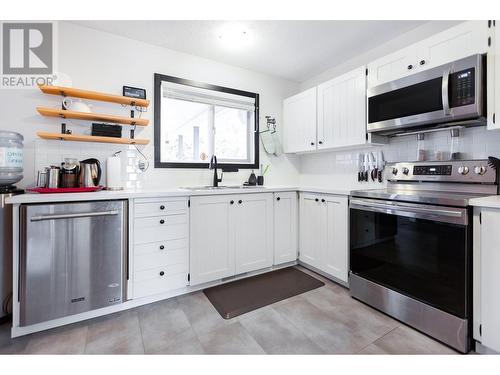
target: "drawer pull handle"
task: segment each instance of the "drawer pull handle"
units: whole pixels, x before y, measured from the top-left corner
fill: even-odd
[[[164,250],[165,246],[164,248],[164,245],[160,245],[160,248],[159,246],[160,250]]]
[[[238,200],[238,204],[241,204],[242,202],[242,200]]]
[[[230,203],[231,205],[234,204],[234,200],[231,200]]]
[[[324,203],[325,201],[325,199],[321,199],[321,202]]]
[[[318,202],[320,200],[317,198],[315,198],[315,202]]]
[[[160,210],[164,210],[165,208],[164,204],[163,206],[162,204],[160,207]]]
[[[164,276],[164,271],[160,271],[159,275],[162,276]]]
[[[276,201],[280,201],[280,197],[275,198],[278,200]]]
[[[163,220],[162,218],[160,221],[160,224],[164,224],[165,222],[164,218]]]
[[[413,68],[413,65],[411,64],[409,65],[408,65],[407,69],[410,70],[414,69]]]

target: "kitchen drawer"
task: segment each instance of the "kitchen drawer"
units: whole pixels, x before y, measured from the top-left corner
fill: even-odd
[[[161,277],[157,277],[134,283],[134,298],[139,298],[161,293],[164,293],[173,290],[185,287],[188,285],[187,272],[183,273],[175,274],[169,276],[167,275]]]
[[[138,271],[134,271],[134,283],[147,281],[154,280],[161,280],[179,274],[184,274],[187,282],[188,266],[187,262],[176,264],[173,265],[159,266],[146,270]],[[163,272],[163,275],[160,274]]]
[[[188,201],[186,198],[181,200],[160,200],[152,202],[136,202],[134,206],[134,217],[142,217],[157,216],[186,213],[188,209]]]
[[[134,256],[139,256],[162,252],[166,252],[178,249],[184,248],[188,248],[188,237],[174,240],[168,240],[156,242],[141,244],[139,245],[135,245],[134,250]],[[163,245],[163,249],[159,248]]]
[[[172,215],[155,217],[141,218],[134,219],[134,243],[139,244],[186,238],[188,237],[189,228],[188,221],[188,216],[184,214],[179,215]]]
[[[137,256],[138,255],[134,256],[134,270],[135,272],[157,268],[163,266],[167,266],[179,264],[187,264],[188,260],[188,248],[188,247],[171,250],[158,250],[155,252]]]

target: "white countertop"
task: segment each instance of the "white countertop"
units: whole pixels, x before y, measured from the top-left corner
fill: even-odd
[[[213,190],[193,190],[182,188],[160,189],[124,190],[118,191],[105,191],[82,193],[60,193],[50,194],[28,193],[17,195],[7,199],[6,203],[16,204],[37,203],[83,201],[123,199],[143,198],[174,197],[203,196],[210,195],[240,194],[293,191],[310,192],[339,195],[349,195],[351,191],[345,190],[322,188],[289,186],[266,186],[262,187],[234,188],[228,188]]]
[[[500,195],[494,195],[492,196],[482,197],[478,198],[474,198],[469,200],[469,204],[472,206],[480,207],[493,208],[500,208]]]

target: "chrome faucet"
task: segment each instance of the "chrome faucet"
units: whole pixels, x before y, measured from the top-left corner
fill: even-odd
[[[223,172],[221,173],[221,177],[219,180],[217,171],[218,167],[217,159],[216,155],[212,155],[212,157],[209,164],[209,169],[213,169],[214,171],[213,183],[213,187],[218,187],[219,182],[222,182]]]

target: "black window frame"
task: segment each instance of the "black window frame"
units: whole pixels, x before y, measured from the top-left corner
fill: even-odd
[[[180,162],[161,162],[161,155],[161,83],[164,81],[193,87],[207,89],[232,94],[253,98],[255,100],[254,129],[254,164],[242,163],[238,164],[234,163],[218,163],[219,168],[226,171],[234,171],[240,169],[259,169],[259,94],[241,90],[200,82],[172,76],[164,75],[156,72],[154,75],[154,168],[186,168],[209,169],[209,162],[204,163],[202,162],[184,163]]]

